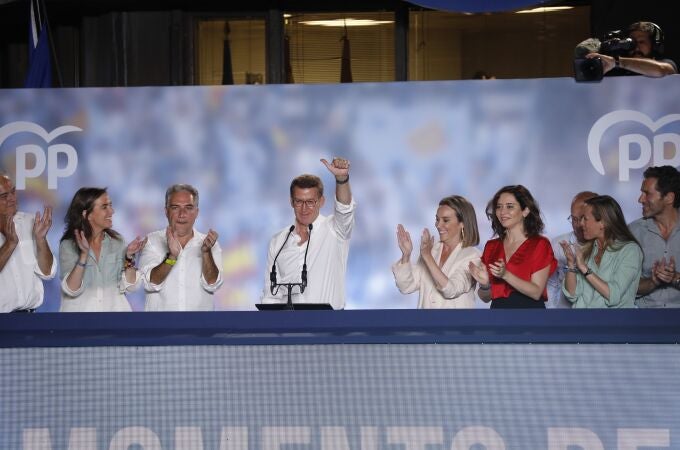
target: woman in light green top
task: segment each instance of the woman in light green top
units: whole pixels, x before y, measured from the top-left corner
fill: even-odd
[[[112,218],[114,211],[111,200],[105,189],[99,188],[81,188],[76,192],[65,217],[66,227],[61,239],[59,256],[62,299],[60,310],[65,312],[88,311],[132,311],[124,293],[137,289],[141,283],[141,276],[135,267],[135,255],[143,248],[146,241],[138,237],[127,246],[118,232],[112,229]]]
[[[641,275],[643,253],[639,244],[628,228],[619,204],[611,196],[601,195],[585,201],[584,214],[579,221],[586,243],[575,251],[567,241],[560,242],[567,261],[568,271],[564,281],[563,291],[567,299],[572,302],[574,308],[632,308]]]

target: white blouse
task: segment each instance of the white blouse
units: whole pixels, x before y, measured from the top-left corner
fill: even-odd
[[[398,289],[405,295],[419,290],[418,309],[464,308],[475,308],[475,281],[468,269],[470,261],[478,265],[480,261],[481,251],[475,247],[462,247],[460,243],[449,256],[441,269],[448,279],[448,283],[443,289],[439,289],[426,266],[420,257],[416,264],[409,263],[401,264],[398,260],[392,267]],[[436,242],[432,249],[432,254],[436,262],[440,260],[443,246],[442,242]]]

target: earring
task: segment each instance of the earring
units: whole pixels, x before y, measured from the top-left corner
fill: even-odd
[[[464,229],[465,228],[461,228],[461,241],[464,241],[465,240]]]

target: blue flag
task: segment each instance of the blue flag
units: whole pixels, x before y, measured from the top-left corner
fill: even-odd
[[[52,77],[50,48],[48,39],[47,26],[47,22],[44,17],[44,10],[41,10],[39,1],[31,0],[30,11],[29,42],[29,58],[28,71],[25,83],[25,88],[47,88],[52,87]]]

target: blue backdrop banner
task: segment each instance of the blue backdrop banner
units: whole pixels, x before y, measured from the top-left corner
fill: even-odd
[[[507,184],[524,184],[533,192],[541,207],[550,237],[569,230],[570,200],[576,192],[587,189],[614,196],[622,206],[628,222],[642,215],[637,203],[643,170],[650,165],[680,165],[680,76],[660,78],[614,77],[598,83],[577,83],[571,78],[523,80],[485,80],[368,84],[5,90],[0,92],[0,166],[16,178],[21,210],[38,211],[44,202],[55,205],[55,222],[48,238],[55,250],[62,232],[64,211],[76,190],[83,186],[107,186],[115,208],[114,226],[127,240],[167,226],[163,208],[165,189],[174,182],[192,183],[200,190],[199,230],[216,229],[223,252],[224,285],[216,294],[217,310],[253,310],[268,277],[265,261],[270,236],[294,223],[288,190],[291,179],[302,173],[316,173],[331,187],[334,181],[319,159],[341,156],[351,160],[353,193],[358,205],[348,264],[347,309],[415,307],[417,294],[402,296],[397,292],[390,267],[400,256],[394,233],[401,222],[416,238],[426,226],[432,231],[438,200],[453,193],[463,195],[475,205],[483,244],[492,234],[484,209],[496,190]],[[60,305],[57,280],[49,283],[44,311],[56,311]],[[143,291],[129,297],[136,311],[143,307]],[[329,214],[333,201],[327,201],[322,214]]]

